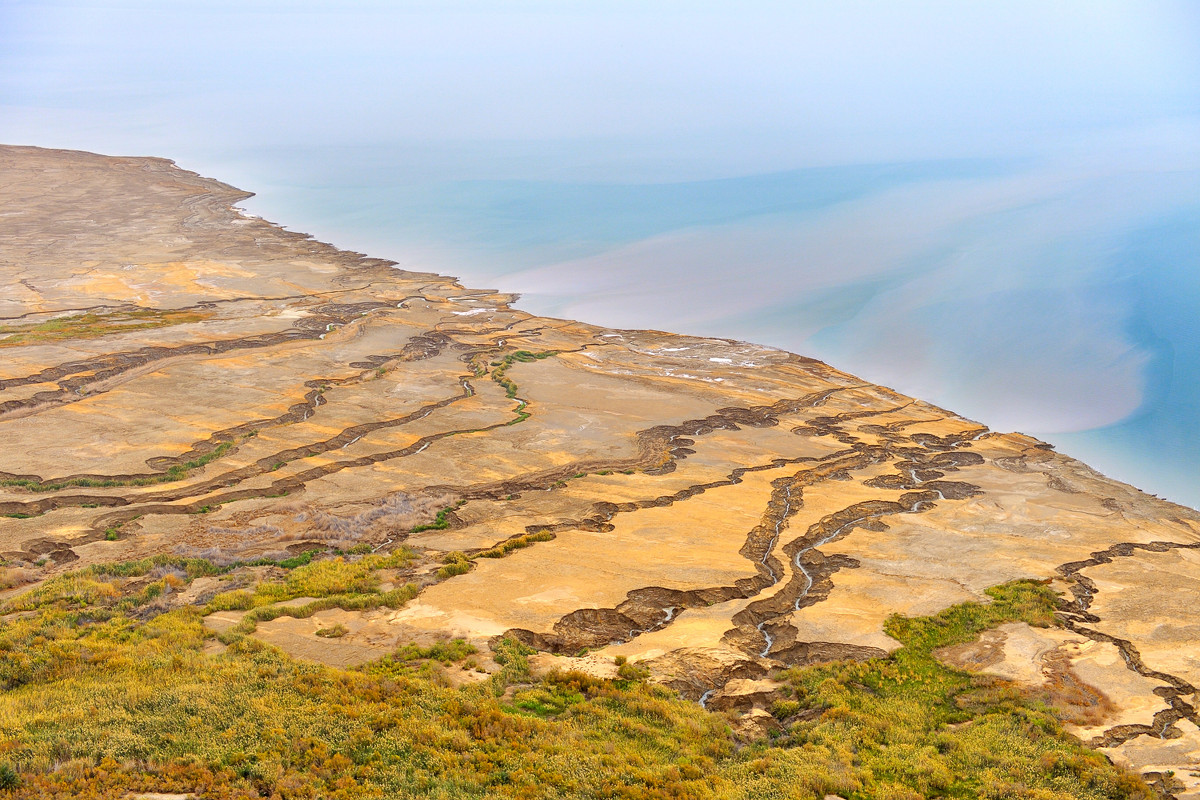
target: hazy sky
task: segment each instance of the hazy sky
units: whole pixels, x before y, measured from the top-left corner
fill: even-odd
[[[0,142],[174,158],[181,165],[260,194],[249,204],[257,213],[337,244],[526,294],[525,307],[604,323],[740,337],[794,349],[1004,428],[1041,434],[1116,476],[1200,507],[1200,228],[1200,2],[832,0],[828,2],[236,2],[228,1],[0,2]]]
[[[380,144],[430,149],[439,157],[410,165],[441,170],[485,144],[484,156],[458,168],[470,176],[631,168],[719,174],[853,161],[1021,153],[1050,144],[1068,145],[1078,132],[1137,127],[1197,112],[1200,96],[1200,3],[1082,0],[978,2],[653,2],[268,2],[222,1],[67,2],[2,0],[0,7],[0,129],[5,138],[129,153],[220,154],[244,146],[330,147]],[[572,142],[569,153],[538,147]],[[512,158],[496,159],[497,145],[506,145]]]

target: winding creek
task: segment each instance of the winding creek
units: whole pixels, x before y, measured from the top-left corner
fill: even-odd
[[[928,505],[947,498],[940,489],[933,487],[923,488],[924,481],[917,476],[917,467],[908,467],[911,483],[906,489],[933,492],[937,497],[930,499],[920,499],[913,501],[910,508],[897,511],[881,511],[856,517],[844,523],[825,535],[798,549],[791,560],[795,573],[802,577],[803,583],[788,614],[799,611],[810,594],[815,581],[803,562],[804,556],[814,550],[839,538],[848,530],[869,520],[895,514],[921,513]],[[760,561],[770,574],[772,587],[779,583],[780,577],[770,565],[769,559],[793,510],[792,485],[784,488],[782,512],[776,520],[773,535]],[[765,618],[756,624],[756,629],[763,637],[765,644],[757,657],[769,659],[775,640],[766,626],[786,615],[782,614]],[[707,708],[708,701],[722,687],[712,687],[704,692],[698,701],[701,707]],[[985,430],[966,441],[973,441],[987,431]]]

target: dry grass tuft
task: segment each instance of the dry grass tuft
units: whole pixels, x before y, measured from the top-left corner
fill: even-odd
[[[414,528],[432,522],[440,511],[453,503],[453,498],[448,495],[429,497],[413,497],[403,493],[396,493],[381,500],[372,508],[351,516],[339,516],[311,506],[301,507],[294,517],[296,522],[304,523],[304,529],[283,534],[281,541],[307,540],[352,542],[371,541],[380,542],[405,536]]]
[[[19,587],[33,582],[37,580],[36,574],[32,570],[22,567],[0,567],[0,591]]]

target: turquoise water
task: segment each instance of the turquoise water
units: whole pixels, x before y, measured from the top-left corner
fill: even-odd
[[[1130,306],[1128,334],[1153,356],[1145,367],[1146,397],[1136,411],[1112,425],[1057,437],[1064,449],[1100,463],[1120,464],[1119,469],[1147,477],[1142,486],[1196,507],[1200,505],[1200,443],[1197,433],[1200,423],[1200,212],[1199,203],[1131,236],[1122,252],[1116,257],[1111,291]]]
[[[800,215],[913,182],[975,178],[1003,173],[1004,163],[994,159],[962,159],[892,164],[870,164],[802,169],[694,181],[652,182],[535,180],[468,180],[434,181],[413,179],[401,153],[342,153],[343,169],[311,171],[311,163],[322,158],[316,153],[262,153],[260,159],[273,165],[245,178],[261,191],[256,207],[278,209],[299,225],[300,220],[383,248],[441,248],[486,274],[509,272],[588,256],[676,230],[735,224],[777,215]],[[279,183],[280,174],[291,179]]]
[[[341,184],[291,185],[248,203],[251,208],[336,241],[397,259],[403,266],[461,274],[468,284],[523,292],[522,306],[531,310],[624,327],[648,327],[748,339],[819,357],[841,368],[956,410],[1000,430],[1021,430],[1047,439],[1110,474],[1182,503],[1200,506],[1200,201],[1200,170],[1189,166],[1166,172],[1128,167],[1104,170],[1024,159],[939,161],[799,170],[716,180],[651,184],[498,180],[494,181],[406,182],[365,175]]]

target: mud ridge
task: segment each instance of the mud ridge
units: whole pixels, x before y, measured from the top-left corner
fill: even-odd
[[[856,528],[868,526],[872,521],[884,516],[916,512],[941,497],[937,491],[931,490],[903,494],[897,501],[879,500],[863,501],[824,517],[809,527],[804,534],[785,545],[783,549],[793,567],[792,573],[784,587],[771,597],[752,604],[732,618],[735,626],[724,638],[731,645],[757,656],[777,659],[789,664],[811,663],[813,643],[796,642],[798,631],[785,620],[792,613],[825,600],[833,589],[832,575],[842,568],[855,568],[856,560],[840,556],[827,557],[815,548],[845,537]],[[865,658],[884,654],[875,648],[864,648]]]
[[[749,532],[740,553],[755,562],[759,575],[730,586],[675,593],[660,587],[632,590],[617,608],[577,610],[557,620],[549,635],[515,628],[510,633],[528,645],[555,653],[577,653],[580,649],[620,643],[670,624],[681,610],[733,599],[751,597],[777,582],[782,565],[769,554],[787,518],[799,510],[802,499],[785,507],[784,495],[822,480],[844,476],[848,471],[887,461],[894,455],[886,446],[856,444],[850,455],[844,452],[819,459],[777,460],[771,464],[736,470],[725,480],[692,486],[674,494],[643,501],[616,504],[596,503],[589,518],[526,527],[526,533],[557,532],[573,529],[609,531],[613,515],[681,501],[711,488],[739,483],[742,474],[794,463],[821,461],[819,466],[773,482],[773,492],[761,523]],[[761,603],[787,605],[777,612],[749,607],[733,617],[737,627],[725,635],[727,642],[743,650],[758,649],[766,636],[766,647],[760,655],[806,663],[840,652],[845,657],[876,657],[884,654],[882,650],[829,643],[796,643],[794,627],[786,625],[776,632],[787,647],[773,652],[773,634],[763,629],[766,624],[827,597],[832,587],[831,574],[844,566],[856,566],[852,559],[826,558],[805,544],[806,540],[829,542],[846,534],[857,525],[870,525],[870,520],[889,514],[915,512],[939,499],[960,499],[978,494],[978,487],[964,482],[921,481],[916,461],[905,461],[896,477],[903,479],[905,470],[920,491],[904,494],[899,501],[866,501],[834,514],[811,527],[806,535],[783,548],[798,568],[782,591]],[[672,440],[676,448],[691,441],[679,438],[679,431],[704,431],[715,424],[729,424],[728,408],[715,415],[675,426],[662,438],[662,428],[650,429],[656,441]],[[984,461],[978,454],[966,452],[927,452],[911,448],[900,451],[911,458],[933,461],[947,469]],[[922,437],[921,442],[945,451],[971,440],[971,433],[944,437]],[[792,401],[782,408],[798,410],[826,400],[832,391]],[[781,405],[755,408],[748,418],[767,425]],[[749,623],[754,636],[742,628]]]
[[[693,453],[690,447],[694,442],[687,437],[701,436],[720,430],[738,431],[742,425],[749,427],[771,427],[779,424],[779,417],[818,406],[839,391],[862,387],[857,385],[816,392],[797,399],[787,399],[765,406],[723,408],[708,417],[684,421],[676,425],[657,426],[636,432],[638,455],[628,459],[577,461],[564,466],[529,474],[521,478],[467,486],[435,485],[425,487],[425,491],[451,493],[466,499],[497,499],[525,491],[544,489],[580,472],[618,471],[641,468],[645,474],[655,476],[667,474],[677,469],[675,462]],[[534,526],[530,533],[546,530],[564,530],[596,523],[590,519],[550,526]],[[766,466],[749,469],[767,469],[792,463],[802,463],[805,459],[786,459],[780,458]],[[713,486],[729,484],[719,481]]]
[[[394,303],[376,301],[356,304],[326,304],[314,309],[313,315],[297,321],[293,327],[284,331],[170,347],[153,346],[60,364],[29,376],[0,380],[0,390],[37,383],[57,382],[59,390],[38,392],[30,398],[0,402],[0,418],[34,414],[104,393],[104,383],[133,370],[166,359],[195,355],[208,356],[244,349],[265,348],[292,341],[318,339],[333,327],[342,326],[371,311],[394,307]]]
[[[1110,643],[1118,649],[1128,668],[1145,677],[1168,684],[1155,692],[1165,699],[1167,707],[1154,715],[1151,724],[1133,724],[1114,726],[1088,742],[1092,747],[1112,747],[1143,735],[1166,739],[1177,738],[1183,734],[1174,725],[1181,719],[1187,719],[1200,728],[1200,714],[1194,706],[1182,698],[1198,693],[1194,685],[1176,676],[1149,668],[1133,643],[1086,626],[1081,623],[1095,623],[1103,621],[1089,610],[1097,590],[1095,582],[1081,573],[1087,568],[1111,562],[1116,558],[1132,556],[1136,551],[1165,552],[1176,549],[1200,549],[1200,542],[1184,543],[1156,541],[1148,543],[1120,543],[1092,554],[1089,559],[1062,564],[1056,570],[1069,584],[1073,599],[1063,601],[1058,615],[1063,626],[1092,640]]]
[[[562,617],[552,627],[552,634],[542,634],[514,628],[509,634],[538,649],[561,654],[572,654],[582,649],[627,642],[640,635],[660,629],[671,623],[681,611],[754,596],[776,582],[777,570],[782,570],[782,564],[770,558],[771,531],[800,507],[787,509],[781,497],[797,482],[796,476],[779,478],[772,482],[773,491],[762,520],[749,532],[739,553],[755,564],[758,575],[739,580],[732,585],[685,591],[648,587],[631,590],[616,608],[580,609]],[[796,475],[811,473],[828,476],[869,463],[870,457],[859,453],[848,455],[841,453],[818,459],[810,457],[776,460],[767,464],[733,470],[726,479],[688,487],[673,494],[636,502],[595,504],[596,514],[583,520],[547,525],[527,526],[527,533],[558,532],[571,529],[612,530],[609,521],[614,515],[652,507],[662,507],[694,497],[710,489],[739,484],[745,474],[773,469],[790,464],[821,461],[821,465]]]
[[[879,518],[890,514],[916,513],[940,499],[965,499],[979,493],[979,487],[965,482],[936,480],[945,474],[929,467],[935,465],[948,472],[962,465],[983,463],[983,457],[968,450],[950,450],[965,445],[982,434],[965,432],[942,438],[921,434],[906,438],[889,429],[891,443],[914,442],[922,448],[858,445],[870,463],[882,463],[898,456],[908,459],[896,463],[897,473],[863,481],[869,487],[912,491],[902,495],[899,501],[863,501],[826,517],[809,528],[805,534],[782,548],[794,568],[788,583],[771,597],[751,604],[732,618],[736,627],[725,634],[724,642],[762,658],[775,658],[791,664],[813,663],[837,651],[845,657],[876,657],[884,653],[878,649],[796,641],[797,630],[784,619],[796,611],[826,599],[833,587],[832,574],[842,568],[856,568],[856,560],[842,556],[826,557],[815,548],[843,537],[857,527],[877,529]],[[830,421],[823,424],[824,430],[838,431],[837,423]],[[932,454],[925,447],[936,448]],[[795,487],[802,490],[802,481]]]
[[[170,496],[169,492],[146,496],[133,505],[131,501],[125,500],[126,510],[98,518],[92,522],[90,532],[67,543],[71,547],[97,540],[109,528],[118,527],[137,517],[149,514],[201,514],[226,503],[255,498],[284,496],[303,489],[306,483],[349,468],[362,467],[420,453],[434,443],[450,436],[487,432],[523,422],[527,415],[477,428],[457,429],[430,434],[403,448],[337,462],[313,468],[273,482],[265,488],[239,490],[184,504],[170,504],[161,502],[161,498]],[[462,399],[469,393],[439,401],[442,405]],[[59,497],[51,497],[38,502],[51,504],[46,510],[50,510]],[[468,393],[474,391],[465,377],[460,379]],[[264,462],[260,460],[250,469],[259,469]],[[21,504],[26,508],[34,508],[38,503]],[[188,491],[183,497],[196,497],[195,492]],[[520,409],[526,404],[518,398]],[[221,482],[219,478],[210,483],[217,484]]]
[[[0,502],[0,513],[40,514],[58,508],[88,504],[107,505],[127,505],[131,503],[158,502],[170,502],[203,495],[215,490],[228,487],[273,470],[280,464],[339,449],[374,431],[402,426],[425,417],[434,411],[474,395],[474,390],[466,380],[462,379],[463,392],[426,405],[402,417],[352,426],[343,430],[331,438],[265,456],[249,466],[224,473],[204,482],[191,484],[172,490],[141,495],[135,501],[112,495],[55,495],[28,502]],[[128,483],[143,477],[152,477],[165,473],[158,473],[147,476],[94,476],[99,480],[114,480]],[[320,394],[315,392],[309,394],[315,398],[313,407],[320,404]],[[79,480],[77,476],[62,481]],[[3,473],[0,478],[8,478]]]

